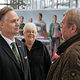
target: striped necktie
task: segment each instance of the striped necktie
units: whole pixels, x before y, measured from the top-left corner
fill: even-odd
[[[19,64],[20,64],[21,60],[20,62],[20,56],[17,50],[17,48],[15,42],[13,42],[11,44],[12,46],[12,50]]]

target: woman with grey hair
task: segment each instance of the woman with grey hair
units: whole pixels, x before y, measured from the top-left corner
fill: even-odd
[[[35,24],[33,23],[28,23],[24,26],[23,30],[24,38],[22,41],[25,43],[27,52],[28,54],[28,58],[30,66],[31,74],[31,76],[32,80],[46,80],[46,78],[49,68],[51,64],[50,56],[46,47],[43,43],[37,40],[36,39],[37,30]]]

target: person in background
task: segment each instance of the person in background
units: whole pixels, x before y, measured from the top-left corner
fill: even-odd
[[[38,13],[38,21],[34,22],[37,28],[37,35],[40,36],[47,36],[46,25],[46,24],[42,19],[43,16],[42,13]]]
[[[64,17],[61,23],[62,33],[63,37],[65,41],[65,42],[61,44],[58,48],[57,54],[61,56],[54,62],[55,63],[51,65],[53,66],[51,66],[47,76],[47,79],[45,80],[80,80],[80,9],[71,9],[67,11],[66,11],[64,15]]]
[[[33,20],[34,19],[30,18],[29,17],[28,22],[33,22]]]
[[[36,39],[36,35],[37,31],[36,27],[34,23],[27,23],[24,27],[23,29],[24,39],[22,40],[25,44],[27,50],[29,63],[30,64],[31,76],[32,80],[46,80],[46,78],[49,68],[51,64],[50,56],[46,47],[43,43],[37,40]]]
[[[22,16],[20,16],[20,22],[19,33],[17,34],[22,35],[23,35],[23,28],[25,24],[23,21],[24,21],[24,17]]]
[[[56,50],[57,52],[57,49],[60,44],[60,39],[62,39],[61,32],[60,25],[61,24],[57,23],[57,15],[53,15],[52,19],[52,23],[50,25],[50,30],[49,35],[51,38],[51,49],[53,58],[54,58],[53,54]]]
[[[31,80],[30,71],[28,60],[26,53],[27,53],[25,47],[25,46],[22,42],[17,39],[16,40],[14,36],[17,35],[18,31],[19,33],[19,24],[18,20],[19,20],[18,16],[15,11],[14,11],[12,7],[5,7],[1,9],[0,12],[0,27],[1,31],[0,38],[0,80]]]

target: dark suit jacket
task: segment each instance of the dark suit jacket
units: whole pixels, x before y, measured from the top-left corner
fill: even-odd
[[[22,65],[18,64],[18,63],[11,49],[5,40],[3,39],[1,35],[0,36],[0,80],[31,80],[29,66],[27,56],[26,54],[26,50],[23,43],[20,41],[16,39],[16,44],[18,48],[19,53],[21,58],[21,61]]]

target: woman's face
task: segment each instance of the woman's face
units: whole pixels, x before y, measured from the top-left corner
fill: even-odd
[[[24,37],[27,42],[31,42],[31,43],[35,41],[36,37],[36,33],[35,29],[27,29],[24,34]]]

